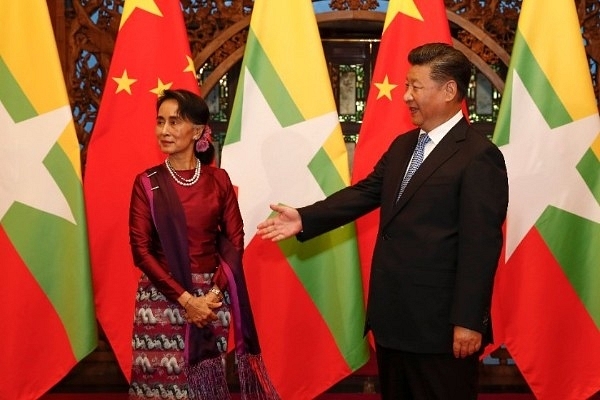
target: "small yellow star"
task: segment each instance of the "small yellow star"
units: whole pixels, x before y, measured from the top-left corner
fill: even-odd
[[[188,63],[186,67],[183,71],[184,72],[190,72],[194,74],[195,76],[196,72],[193,60],[191,57],[186,55],[187,63]]]
[[[127,69],[126,71],[125,69],[121,77],[115,77],[111,78],[118,84],[118,86],[115,93],[116,94],[122,91],[126,91],[127,93],[131,95],[132,93],[131,89],[131,85],[136,82],[137,82],[137,79],[133,79],[128,77]]]
[[[374,83],[374,84],[379,90],[379,94],[378,92],[377,99],[378,99],[384,96],[386,97],[390,100],[392,100],[392,96],[391,91],[397,87],[398,85],[394,84],[390,84],[389,81],[388,76],[386,75],[383,82],[381,83]]]
[[[167,83],[163,83],[161,79],[159,78],[157,83],[157,87],[149,91],[159,96],[162,95],[163,92],[171,87],[173,83],[171,82]]]
[[[158,6],[156,5],[155,0],[127,0],[124,4],[119,29],[120,30],[125,23],[135,10],[137,8],[144,10],[150,13],[161,17],[163,16]]]

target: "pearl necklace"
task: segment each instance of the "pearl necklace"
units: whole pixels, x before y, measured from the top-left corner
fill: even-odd
[[[184,178],[179,175],[173,168],[170,163],[168,158],[165,159],[165,164],[170,174],[177,184],[184,186],[191,186],[195,184],[199,179],[201,171],[201,164],[198,158],[196,158],[196,165],[194,175],[189,179]]]

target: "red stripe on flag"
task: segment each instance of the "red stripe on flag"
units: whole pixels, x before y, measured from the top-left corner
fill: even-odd
[[[600,333],[568,279],[536,229],[532,229],[524,239],[506,264],[500,266],[496,276],[492,308],[495,340],[498,344],[504,343],[523,375],[527,377],[529,386],[538,398],[550,400],[585,399],[593,395],[600,386]]]
[[[11,329],[2,329],[2,356],[0,360],[0,374],[2,381],[0,388],[0,399],[33,399],[39,397],[62,379],[77,362],[71,348],[69,339],[62,323],[53,306],[13,246],[4,230],[0,228],[0,245],[3,266],[10,266],[10,271],[4,271],[0,284],[0,291],[3,295],[2,314],[3,326]]]
[[[339,351],[332,335],[322,316],[277,244],[263,240],[255,236],[245,251],[244,260],[245,275],[248,285],[250,298],[264,358],[271,378],[282,398],[303,400],[315,397],[352,372]],[[307,364],[313,367],[306,368]]]

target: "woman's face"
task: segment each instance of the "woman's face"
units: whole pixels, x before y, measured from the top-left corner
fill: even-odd
[[[161,151],[166,154],[171,155],[180,155],[193,154],[194,141],[200,133],[199,128],[190,122],[179,117],[178,109],[178,105],[175,100],[169,99],[163,102],[160,106],[157,115],[155,131]]]

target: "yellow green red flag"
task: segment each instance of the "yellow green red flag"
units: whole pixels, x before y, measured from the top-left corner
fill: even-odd
[[[0,283],[0,303],[2,307],[2,354],[0,360],[0,399],[27,399],[38,398],[64,377],[76,363],[92,351],[97,345],[96,322],[94,312],[80,166],[80,151],[46,1],[32,0],[27,2],[0,1],[0,128],[0,253],[2,268]]]
[[[301,206],[321,199],[349,183],[348,161],[312,4],[309,0],[277,1],[255,0],[238,87],[222,156],[221,167],[227,170],[236,186],[246,231],[244,266],[264,359],[278,393],[285,399],[309,399],[317,396],[364,364],[368,358],[368,347],[363,335],[365,317],[354,225],[350,224],[303,244],[291,239],[278,244],[260,239],[255,234],[257,224],[269,216],[269,203],[280,202],[293,206]]]
[[[523,2],[494,138],[505,156],[508,172],[510,195],[506,226],[505,251],[496,276],[492,312],[495,342],[506,346],[536,397],[542,399],[587,399],[600,389],[600,303],[597,298],[600,279],[598,255],[600,242],[600,119],[574,1],[568,0],[524,0]]]

